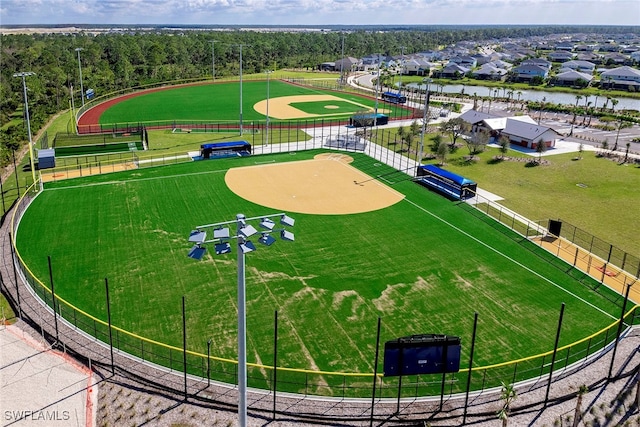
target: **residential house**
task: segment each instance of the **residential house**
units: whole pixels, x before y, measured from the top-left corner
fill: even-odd
[[[545,68],[546,70],[550,70],[552,66],[552,63],[542,58],[532,58],[530,59],[526,59],[521,62],[520,65],[533,65]]]
[[[546,56],[553,62],[564,62],[572,60],[575,56],[575,54],[571,52],[563,51],[555,51],[550,53]]]
[[[640,63],[640,50],[630,53],[630,58],[636,63]]]
[[[457,57],[452,57],[449,62],[449,63],[453,63],[469,69],[474,69],[477,65],[477,61],[474,57],[470,56],[455,56]]]
[[[347,73],[357,68],[360,61],[359,59],[352,57],[346,57],[339,60],[335,61],[335,71],[339,71]]]
[[[612,53],[606,54],[603,57],[603,59],[604,63],[609,64],[616,64],[621,65],[625,64],[629,61],[629,57],[620,53],[616,52]]]
[[[458,78],[463,76],[468,73],[470,69],[459,65],[454,63],[448,63],[443,69],[438,72],[439,76],[443,78]]]
[[[513,66],[514,65],[510,63],[502,60],[496,60],[489,63],[489,64],[494,66],[497,68],[505,69],[506,70],[510,70]]]
[[[516,81],[529,81],[538,76],[544,79],[548,77],[549,69],[539,65],[528,65],[520,65],[512,69],[512,72]]]
[[[494,66],[491,62],[486,64],[482,65],[479,69],[472,72],[473,76],[479,79],[496,80],[500,80],[507,74],[508,70]]]
[[[602,62],[602,56],[598,54],[592,52],[588,52],[586,53],[579,53],[576,58],[576,60],[584,61],[588,61],[593,63],[596,64],[601,64]]]
[[[568,41],[564,41],[562,42],[556,43],[555,48],[555,50],[560,51],[569,51],[569,52],[574,50],[576,46],[573,42]]]
[[[405,60],[402,67],[402,75],[418,75],[427,76],[430,74],[430,70],[434,68],[434,64],[430,62],[423,58],[419,58],[409,59],[411,60]]]
[[[560,86],[574,86],[585,87],[589,85],[593,78],[591,74],[584,73],[570,69],[565,69],[566,71],[559,72],[553,79],[553,84]]]
[[[583,72],[591,74],[595,71],[595,64],[591,62],[587,61],[577,60],[572,60],[564,63],[562,65],[563,68],[568,68],[572,69],[576,71]]]
[[[600,82],[601,87],[606,88],[615,88],[629,90],[630,87],[634,87],[636,91],[640,90],[640,70],[627,66],[624,66],[608,70],[601,73]]]

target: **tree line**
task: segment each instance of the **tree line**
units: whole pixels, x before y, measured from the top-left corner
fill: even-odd
[[[297,68],[302,69],[313,69],[323,62],[337,60],[341,55],[359,57],[374,53],[389,55],[406,54],[443,47],[461,41],[481,41],[504,37],[524,37],[563,33],[590,32],[626,33],[637,28],[619,27],[504,27],[436,27],[415,29],[381,30],[374,27],[335,31],[265,32],[233,30],[209,31],[160,30],[156,31],[105,33],[94,35],[83,32],[75,34],[34,34],[0,35],[0,162],[6,164],[11,152],[27,139],[24,123],[22,79],[12,77],[17,72],[30,71],[36,74],[27,78],[29,105],[32,133],[37,132],[51,115],[68,108],[72,92],[77,106],[81,102],[78,53],[75,49],[80,48],[80,64],[82,69],[84,89],[92,88],[97,95],[142,85],[188,79],[210,79],[214,62],[216,76],[238,75],[239,71],[239,44],[243,45],[243,73],[257,73],[267,69]]]

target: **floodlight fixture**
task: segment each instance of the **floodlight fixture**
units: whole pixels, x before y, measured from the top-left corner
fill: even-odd
[[[202,259],[206,252],[206,248],[205,248],[199,245],[201,244],[195,244],[190,250],[188,254],[188,257],[198,260]]]
[[[263,218],[259,225],[264,228],[272,231],[275,226],[275,222],[269,218]]]
[[[250,237],[258,232],[256,228],[253,225],[249,224],[245,224],[244,226],[239,228],[238,233],[246,238]]]
[[[255,245],[250,241],[247,240],[239,244],[239,248],[242,253],[244,254],[255,251],[256,249]]]
[[[261,237],[257,240],[261,243],[267,246],[269,246],[273,244],[276,240],[275,238],[268,233],[263,233]]]
[[[230,230],[227,226],[223,228],[217,228],[213,230],[214,239],[226,239],[230,238]]]
[[[216,255],[220,255],[224,254],[232,252],[231,251],[231,247],[229,243],[228,242],[224,242],[222,243],[218,243],[214,245]]]
[[[206,231],[203,231],[195,229],[197,230],[193,230],[190,234],[189,239],[190,242],[194,242],[199,244],[203,243],[206,239]]]
[[[281,238],[284,240],[290,241],[294,241],[295,240],[294,235],[295,234],[287,230],[282,230],[281,233]]]
[[[281,218],[280,222],[284,225],[293,227],[295,224],[295,220],[287,215],[285,214],[284,213],[281,217]]]

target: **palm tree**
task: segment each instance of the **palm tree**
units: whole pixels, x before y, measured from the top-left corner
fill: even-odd
[[[594,108],[597,109],[597,102],[600,95],[601,97],[601,93],[600,91],[596,91],[595,93],[595,97]]]
[[[619,102],[620,101],[614,98],[611,98],[612,109],[612,113],[614,113],[615,107]]]
[[[574,414],[574,418],[573,427],[578,427],[580,421],[582,417],[581,408],[583,397],[589,390],[587,386],[583,384],[579,388],[578,392],[577,393],[577,399],[576,406]]]
[[[474,104],[473,105],[473,110],[477,110],[478,102],[477,98],[477,94],[478,93],[474,92],[473,97]]]
[[[606,110],[608,104],[611,99],[611,97],[609,96],[607,96],[604,103],[603,104],[602,108],[601,109],[602,111]]]
[[[502,388],[500,398],[503,402],[503,405],[501,409],[497,414],[498,418],[502,420],[502,426],[507,427],[508,419],[510,408],[511,403],[517,398],[517,394],[515,388],[513,384],[506,384],[502,381]]]
[[[539,139],[536,144],[536,151],[539,155],[539,159],[538,163],[541,164],[541,158],[543,153],[547,151],[547,146],[545,142],[541,139]]]
[[[629,142],[627,142],[626,145],[626,150],[625,155],[624,162],[625,164],[628,160],[628,159],[630,148],[631,143]]]

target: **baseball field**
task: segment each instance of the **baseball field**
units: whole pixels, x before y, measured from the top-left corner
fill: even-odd
[[[296,219],[295,242],[281,241],[247,254],[247,338],[249,364],[269,364],[273,359],[274,311],[279,313],[278,366],[335,372],[373,372],[377,318],[382,318],[381,341],[414,334],[437,333],[461,336],[463,367],[468,359],[474,312],[479,314],[475,364],[482,365],[501,363],[552,350],[561,304],[567,304],[559,344],[572,343],[615,322],[620,313],[620,296],[555,262],[552,255],[493,221],[482,221],[463,203],[452,202],[408,180],[407,176],[362,154],[335,155],[323,150],[197,162],[49,183],[24,214],[17,235],[17,250],[35,276],[49,283],[47,257],[51,256],[53,277],[59,299],[106,321],[105,277],[110,282],[112,323],[117,327],[146,338],[179,347],[182,342],[181,298],[185,296],[188,350],[203,353],[211,339],[213,356],[235,360],[237,355],[236,254],[216,255],[211,251],[199,262],[187,257],[189,232],[199,225],[232,220],[239,212],[251,217],[284,211]],[[253,375],[264,375],[256,368]]]

